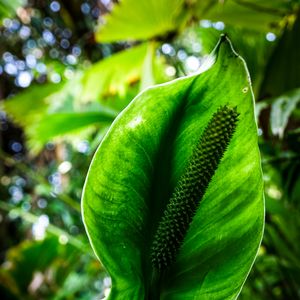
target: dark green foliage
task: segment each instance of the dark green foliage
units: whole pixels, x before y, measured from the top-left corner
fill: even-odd
[[[211,119],[202,136],[198,145],[197,145],[185,171],[178,183],[162,218],[155,235],[152,247],[152,263],[154,268],[161,270],[166,268],[176,259],[176,255],[190,225],[200,202],[223,156],[236,128],[239,115],[235,109],[225,106],[218,109]]]

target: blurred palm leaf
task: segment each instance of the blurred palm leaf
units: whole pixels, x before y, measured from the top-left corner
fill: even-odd
[[[296,8],[299,3],[298,1],[269,0],[265,1],[255,0],[229,0],[225,1],[197,1],[195,5],[195,14],[198,19],[206,19],[214,21],[222,21],[228,24],[243,27],[249,29],[261,30],[267,32],[279,26],[279,23],[286,14],[291,14],[297,10]]]
[[[48,109],[49,103],[51,103],[52,96],[56,96],[58,92],[63,91],[61,90],[65,87],[65,83],[58,84],[48,84],[40,86],[36,85],[13,97],[9,99],[3,103],[3,108],[14,121],[21,126],[26,126],[41,120]]]
[[[101,25],[96,33],[96,39],[100,42],[112,42],[122,40],[144,40],[161,36],[167,36],[179,30],[185,25],[188,20],[195,19],[208,19],[214,21],[222,21],[228,24],[268,32],[277,27],[280,27],[279,23],[285,15],[292,14],[296,11],[299,4],[296,0],[294,1],[270,0],[262,2],[258,0],[251,0],[247,1],[241,0],[215,1],[191,1],[187,3],[181,0],[145,1],[123,0],[120,4],[116,4],[113,8],[112,13],[107,16],[103,25]]]
[[[119,111],[127,105],[130,99],[134,97],[137,92],[138,86],[135,84],[142,79],[141,88],[144,88],[157,82],[164,79],[162,75],[161,60],[155,59],[155,44],[150,43],[148,44],[142,44],[116,54],[95,64],[87,70],[77,76],[72,80],[66,83],[56,84],[49,84],[41,86],[35,86],[27,90],[4,102],[4,109],[14,121],[25,129],[26,136],[28,137],[30,149],[35,153],[41,150],[42,146],[48,141],[58,137],[72,134],[86,128],[91,125],[100,124],[106,126],[111,123]],[[101,106],[94,101],[102,102],[106,107],[115,107],[117,111]]]
[[[24,128],[26,136],[29,141],[29,147],[32,152],[36,153],[49,141],[61,136],[75,133],[91,125],[100,124],[106,126],[110,124],[118,113],[114,111],[97,104],[82,107],[76,101],[78,89],[77,88],[76,81],[72,81],[66,84],[64,83],[59,85],[53,84],[33,87],[4,102],[4,109],[15,122]],[[69,90],[75,85],[72,92]]]
[[[279,96],[289,90],[296,88],[300,86],[300,47],[300,13],[297,18],[292,22],[287,24],[282,35],[279,40],[277,45],[269,60],[260,93],[261,97],[274,97]]]
[[[30,148],[34,151],[39,151],[48,141],[52,141],[57,138],[65,135],[69,135],[78,134],[78,132],[90,126],[95,125],[101,125],[105,127],[109,126],[114,119],[117,114],[104,109],[102,111],[82,112],[57,113],[48,115],[42,120],[38,123],[30,125],[25,128],[27,135],[29,139],[29,144]]]
[[[100,42],[112,42],[122,40],[145,40],[150,38],[167,34],[179,28],[186,18],[188,11],[184,9],[185,1],[183,0],[166,0],[156,1],[142,0],[138,1],[132,0],[124,0],[119,3],[114,5],[112,13],[105,18],[105,24],[99,28],[96,34],[96,39]]]
[[[284,132],[287,125],[290,117],[297,105],[300,101],[300,88],[298,88],[284,94],[272,101],[270,120],[271,126],[271,130],[274,135],[278,135],[281,138],[283,138]]]
[[[151,69],[148,69],[150,78],[152,79],[146,81],[148,83],[143,85],[143,88],[153,84],[157,81],[155,78],[155,64],[159,63],[158,59],[155,59],[155,52],[154,50],[155,44],[151,43],[144,43],[120,52],[109,57],[91,66],[88,70],[84,72],[82,80],[82,92],[81,97],[83,101],[92,101],[96,99],[100,99],[100,102],[107,103],[106,99],[113,96],[124,97],[127,93],[129,88],[134,85],[140,80],[144,73],[144,67],[146,62],[150,60],[153,64]]]

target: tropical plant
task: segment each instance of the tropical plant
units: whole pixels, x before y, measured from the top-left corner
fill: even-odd
[[[90,168],[83,196],[83,213],[85,225],[94,250],[112,277],[112,289],[109,299],[232,299],[237,297],[253,263],[262,237],[264,210],[261,169],[257,140],[257,130],[254,117],[252,92],[244,62],[233,50],[228,39],[223,36],[212,54],[203,64],[204,69],[197,74],[149,89],[140,95],[120,114],[101,143]]]
[[[148,239],[146,244],[137,239],[137,251],[145,247],[141,261],[146,265],[135,269],[148,278],[138,281],[142,289],[148,288],[152,272],[150,254],[155,228],[202,133],[213,116],[224,105],[241,113],[232,137],[200,204],[185,240],[188,241],[199,221],[200,232],[205,237],[204,223],[214,220],[240,201],[238,196],[230,205],[223,197],[214,199],[209,196],[219,176],[244,178],[237,169],[233,175],[224,170],[236,141],[243,152],[250,143],[255,150],[255,125],[252,108],[251,89],[255,97],[255,113],[258,127],[258,142],[262,159],[264,190],[266,199],[266,231],[255,262],[238,299],[299,299],[299,189],[300,189],[299,136],[300,63],[299,26],[299,0],[242,1],[243,0],[211,1],[117,1],[80,0],[81,1],[53,0],[53,1],[3,1],[0,3],[0,299],[97,299],[108,294],[111,283],[106,271],[92,253],[81,219],[80,200],[84,181],[92,156],[105,135],[87,179],[86,191],[92,187],[92,181],[99,177],[107,179],[97,162],[102,153],[109,151],[111,159],[116,156],[118,149],[127,151],[122,143],[117,147],[108,142],[112,140],[112,130],[123,131],[126,116],[131,116],[134,121],[139,113],[156,122],[135,128],[144,142],[147,135],[157,136],[156,144],[146,146],[147,151],[161,149],[154,165],[157,166],[155,176],[146,170],[146,162],[139,155],[127,171],[144,171],[135,183],[129,180],[129,186],[138,185],[145,178],[144,195],[147,202],[150,189],[146,184],[153,183],[155,195],[165,204],[151,211],[155,221],[146,212],[141,221],[146,230],[140,231]],[[219,257],[215,251],[204,251],[204,245],[194,248],[198,258],[194,265],[184,249],[188,248],[184,241],[174,262],[168,271],[170,278],[178,275],[178,263],[206,269],[220,262],[220,272],[213,268],[218,285],[224,281],[229,288],[235,281],[236,289],[228,289],[228,294],[237,295],[250,268],[258,245],[261,229],[251,236],[256,239],[248,247],[232,250],[241,255],[252,247],[252,254],[243,258],[248,262],[240,268],[231,282],[222,276],[232,269],[223,265],[225,258],[231,255],[221,248]],[[122,266],[121,257],[132,262],[123,252],[114,260],[104,261],[108,257],[105,240],[98,240],[90,233],[96,251],[113,278],[112,297],[117,294],[116,284],[124,288],[111,268]],[[224,232],[230,224],[243,224],[235,233],[254,228],[252,212],[246,215],[251,219],[246,225],[244,213],[229,214],[227,226],[220,221],[214,226],[225,246],[230,238],[236,238],[232,231],[227,235]],[[179,91],[186,89],[194,79],[203,88],[202,78],[210,79],[210,88],[195,100],[195,107],[202,108],[195,114],[197,121],[190,116],[194,108],[187,105],[198,91],[194,84],[185,100]],[[244,65],[236,72],[234,68],[243,63],[223,42],[216,52],[216,61],[209,60],[209,55],[223,32],[233,43],[236,52],[244,58],[250,73],[246,76]],[[174,109],[178,111],[181,103],[184,119],[179,113],[155,118],[162,108],[172,106],[165,90],[170,89],[170,95],[174,95]],[[189,287],[186,280],[172,283],[162,278],[161,296],[183,286]],[[115,167],[108,170],[117,181],[123,176],[117,172],[125,169],[126,161],[119,164],[112,160]],[[128,153],[136,153],[129,136],[118,131],[117,140],[129,144]],[[185,131],[181,136],[195,142],[183,144],[170,143],[175,140],[181,143],[178,134],[189,125],[198,130]],[[171,126],[170,138],[158,138],[164,123]],[[88,219],[92,220],[98,204],[93,205],[88,217],[84,217],[89,231]],[[214,207],[207,214],[202,211],[223,198],[222,205]],[[193,292],[205,292],[189,277]],[[207,114],[203,113],[206,97],[212,97]],[[213,286],[209,272],[202,287]],[[252,187],[242,193],[247,196],[251,191],[258,196],[261,193]],[[239,161],[231,159],[239,165],[247,158],[241,157],[242,152],[238,152]],[[250,115],[243,117],[243,109],[249,106]],[[239,267],[241,259],[238,254],[233,259]],[[49,252],[45,259],[39,259],[39,253]],[[245,98],[245,107],[234,102]],[[153,225],[152,233],[146,236],[149,224]],[[203,264],[211,252],[211,264]],[[86,192],[84,203],[92,202]],[[119,233],[122,228],[106,226]],[[141,104],[145,110],[133,113]],[[177,152],[181,144],[185,154]],[[144,90],[162,82],[164,85]],[[237,90],[239,83],[244,83],[239,93]],[[261,184],[258,168],[254,168]],[[251,88],[246,77],[251,76]],[[126,217],[132,214],[128,206]],[[243,127],[245,136],[238,134]],[[245,124],[248,119],[251,133]],[[178,127],[171,120],[178,120]],[[229,180],[224,188],[230,188]],[[261,207],[257,210],[261,219]]]

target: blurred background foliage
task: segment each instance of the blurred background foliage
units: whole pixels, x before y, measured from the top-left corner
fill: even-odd
[[[0,97],[1,101],[0,122],[0,170],[0,239],[0,299],[100,299],[108,293],[111,281],[90,249],[80,216],[80,197],[86,173],[94,151],[113,120],[138,92],[149,86],[192,73],[197,71],[205,58],[213,48],[221,33],[226,33],[232,41],[237,52],[243,56],[248,66],[256,100],[256,111],[266,195],[266,223],[264,239],[252,271],[239,298],[244,299],[300,299],[300,108],[300,0],[205,0],[163,0],[159,1],[109,0],[0,0]]]

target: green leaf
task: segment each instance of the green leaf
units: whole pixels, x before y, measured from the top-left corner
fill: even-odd
[[[9,18],[14,16],[16,11],[18,7],[24,6],[26,2],[25,0],[1,0],[0,5],[0,25],[5,17]]]
[[[141,77],[140,90],[143,90],[148,87],[154,85],[156,81],[154,77],[155,58],[156,58],[155,52],[156,48],[156,43],[153,42],[148,44],[148,50],[146,56],[144,60]]]
[[[274,100],[271,107],[271,113],[270,118],[272,134],[277,135],[281,138],[283,138],[284,132],[285,129],[288,123],[289,119],[290,116],[300,101],[300,88],[293,90],[283,95],[282,95]]]
[[[264,76],[264,80],[261,87],[260,93],[260,97],[276,97],[288,91],[299,87],[300,85],[300,45],[300,12],[295,20],[293,17],[291,22],[287,23],[283,33],[279,38],[279,40],[267,64]]]
[[[2,268],[0,275],[0,277],[7,277],[6,288],[14,294],[19,295],[21,300],[21,295],[27,294],[28,287],[33,277],[35,271],[44,271],[59,254],[59,244],[57,238],[52,237],[44,240],[35,242],[33,241],[26,241],[14,247],[10,248],[6,255],[6,267]],[[43,255],[39,254],[43,253]]]
[[[270,43],[266,38],[266,34],[246,27],[241,27],[226,25],[223,31],[229,36],[237,51],[246,61],[252,81],[252,88],[255,96],[257,95],[262,81],[267,60],[270,55],[274,43]],[[189,34],[189,37],[192,33],[193,39],[189,38],[192,47],[195,42],[201,41],[202,51],[203,54],[209,53],[218,39],[220,34],[220,30],[218,30],[213,27],[213,23],[207,23],[207,27],[197,25],[189,28],[184,36]]]
[[[140,79],[143,68],[143,64],[147,53],[147,44],[145,43],[135,47],[122,51],[96,63],[84,73],[82,80],[83,88],[82,95],[81,95],[84,101],[89,101],[109,96],[117,94],[124,97],[129,86],[135,83]]]
[[[172,0],[152,1],[142,0],[138,1],[132,0],[123,0],[119,4],[115,4],[111,13],[105,19],[104,25],[100,27],[96,34],[96,38],[98,42],[112,42],[122,40],[145,40],[157,36],[167,34],[177,29],[184,20],[186,16],[187,12],[184,8],[185,1],[181,0]]]
[[[117,112],[113,110],[95,103],[91,104],[84,103],[84,105],[77,102],[76,92],[81,91],[81,87],[78,83],[79,77],[70,82],[59,84],[49,84],[42,86],[35,86],[27,90],[4,102],[4,109],[15,122],[24,128],[29,148],[34,154],[41,150],[47,142],[58,138],[71,136],[75,133],[82,132],[93,125],[99,125],[103,127],[109,126],[116,116]]]
[[[227,1],[197,1],[195,5],[195,13],[198,18],[202,19],[206,19],[214,21],[222,21],[229,25],[232,25],[266,32],[270,31],[279,26],[279,23],[285,15],[290,14],[296,11],[295,7],[296,1],[268,0],[264,1],[256,0],[229,0]]]
[[[166,76],[163,76],[161,71],[163,63],[160,58],[155,56],[155,51],[157,43],[151,42],[141,44],[112,55],[92,65],[89,69],[84,72],[81,83],[82,85],[82,89],[80,97],[83,102],[87,102],[96,100],[100,102],[104,105],[108,105],[117,109],[120,110],[124,108],[132,98],[128,99],[128,97],[136,85],[140,80],[139,89],[141,90],[156,83],[160,83],[167,80]],[[138,89],[134,89],[134,94],[136,95]]]
[[[86,112],[78,113],[80,112],[60,113],[50,114],[43,120],[31,127],[28,134],[33,143],[41,143],[43,144],[50,140],[54,139],[53,138],[76,132],[81,129],[91,125],[100,124],[109,125],[114,119],[116,115],[110,112],[104,110],[97,112]]]
[[[49,98],[56,95],[59,92],[65,87],[65,82],[60,84],[48,84],[41,86],[38,85],[30,87],[29,89],[22,92],[11,98],[6,100],[3,104],[4,109],[13,120],[19,125],[24,126],[38,122],[43,118],[48,109],[49,103]]]
[[[259,0],[251,0],[247,1],[241,0],[213,1],[193,1],[171,0],[152,1],[142,0],[138,1],[130,0],[123,0],[119,4],[115,4],[111,13],[107,15],[104,21],[96,33],[96,39],[100,42],[113,42],[123,40],[144,40],[162,36],[171,36],[193,19],[206,19],[214,21],[222,21],[227,24],[267,32],[280,27],[280,22],[285,15],[294,14],[297,10],[297,1],[268,0],[263,2]]]
[[[83,218],[90,241],[95,252],[112,277],[112,289],[109,299],[235,299],[240,291],[256,256],[261,241],[264,219],[263,186],[259,152],[257,142],[257,128],[254,116],[254,106],[251,87],[244,61],[235,53],[228,39],[223,36],[212,54],[202,66],[200,73],[148,89],[136,97],[126,109],[118,116],[96,152],[87,177],[82,200]],[[151,265],[151,250],[154,237],[165,209],[177,183],[184,173],[193,152],[208,123],[219,108],[224,106],[235,109],[239,114],[239,121],[225,153],[214,174],[202,199],[173,264],[164,272],[159,274]]]

